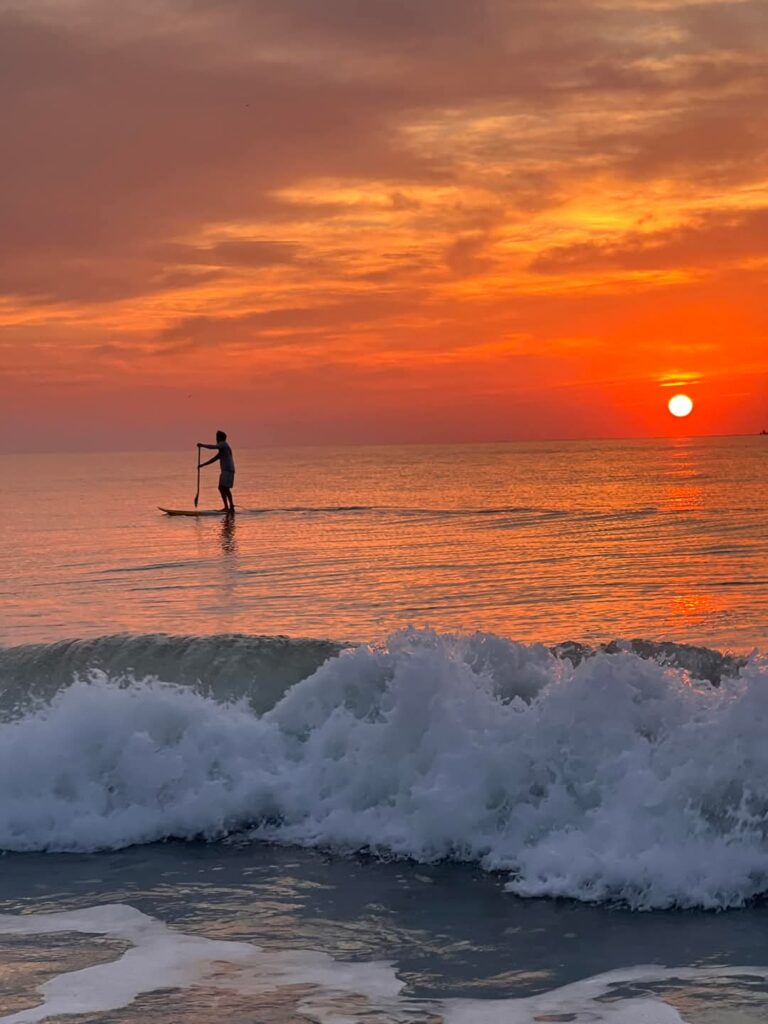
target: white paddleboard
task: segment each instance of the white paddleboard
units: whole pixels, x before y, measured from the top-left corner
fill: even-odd
[[[233,513],[221,509],[213,510],[181,510],[158,507],[160,511],[168,515],[175,516],[205,517],[210,516],[221,516]]]

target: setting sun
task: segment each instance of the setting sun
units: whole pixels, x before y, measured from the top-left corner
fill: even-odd
[[[670,399],[668,403],[668,408],[671,414],[676,417],[681,418],[687,417],[693,411],[693,402],[690,397],[684,394],[677,394]]]

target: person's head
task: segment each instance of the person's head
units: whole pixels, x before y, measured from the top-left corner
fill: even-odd
[[[216,442],[223,442],[227,440],[227,435],[224,431],[218,430],[216,434]]]

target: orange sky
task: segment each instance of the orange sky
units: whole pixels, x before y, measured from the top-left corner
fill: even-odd
[[[0,167],[0,444],[3,450],[178,447],[223,426],[238,444],[482,440],[756,431],[768,423],[768,4],[761,0],[203,0],[0,0]],[[681,425],[665,412],[671,385],[694,396],[697,411]]]

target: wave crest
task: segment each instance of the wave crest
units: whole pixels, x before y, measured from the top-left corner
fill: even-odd
[[[635,907],[736,906],[768,888],[768,746],[768,665],[754,658],[715,688],[684,671],[628,652],[596,654],[575,664],[538,645],[521,645],[487,633],[464,637],[408,629],[378,648],[363,646],[339,652],[259,715],[246,700],[223,701],[181,685],[153,680],[112,679],[103,673],[59,690],[47,701],[0,725],[0,847],[13,850],[96,850],[166,839],[220,838],[226,835],[432,860],[457,857],[510,873],[509,888],[518,894],[623,901]]]

